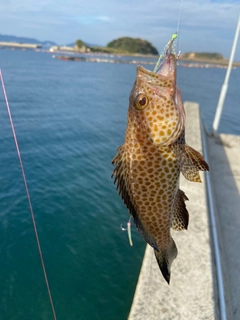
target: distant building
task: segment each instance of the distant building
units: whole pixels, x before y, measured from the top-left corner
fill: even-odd
[[[90,52],[91,50],[91,49],[84,45],[80,47],[79,48],[76,44],[74,47],[75,51],[81,52],[85,53],[83,52]]]
[[[85,53],[86,52],[90,52],[90,48],[88,48],[85,46],[84,46],[80,48],[76,46],[72,47],[66,46],[53,46],[49,49],[50,51],[51,52],[60,51],[77,52]]]
[[[73,47],[65,46],[53,46],[48,50],[52,52],[57,51],[74,51],[74,48]]]

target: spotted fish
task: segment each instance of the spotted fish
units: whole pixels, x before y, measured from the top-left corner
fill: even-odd
[[[171,267],[172,261],[177,257],[177,247],[171,236],[170,229],[180,230],[187,229],[189,216],[185,203],[188,199],[184,192],[179,189],[179,180],[180,172],[190,181],[200,182],[199,171],[205,171],[209,169],[201,154],[185,143],[185,114],[180,91],[176,84],[176,56],[172,51],[170,42],[159,72],[152,72],[141,66],[137,67],[136,79],[131,92],[129,100],[128,120],[124,143],[118,149],[117,153],[112,162],[115,166],[112,176],[115,176],[115,183],[130,214],[138,230],[148,244],[153,247],[157,261],[163,276],[168,283],[170,282]]]

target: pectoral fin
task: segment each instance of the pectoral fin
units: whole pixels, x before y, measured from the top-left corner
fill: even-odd
[[[201,182],[200,176],[198,171],[208,171],[209,169],[208,165],[203,158],[203,156],[197,151],[189,146],[185,144],[183,145],[174,145],[173,144],[172,149],[176,157],[180,167],[180,170],[186,179],[196,182]]]
[[[189,214],[186,208],[185,201],[189,199],[187,197],[185,194],[182,190],[178,189],[178,191],[175,198],[173,206],[174,209],[172,219],[172,227],[173,229],[178,231],[180,230],[187,229],[188,225],[189,218]]]

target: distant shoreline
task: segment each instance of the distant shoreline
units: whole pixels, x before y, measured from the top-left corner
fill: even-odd
[[[59,60],[68,61],[82,62],[101,63],[110,63],[121,64],[150,65],[154,65],[157,63],[156,62],[148,60],[142,60],[142,61],[134,59],[132,60],[127,59],[122,59],[123,56],[109,55],[103,57],[100,55],[96,55],[93,54],[89,55],[80,56],[66,55],[53,55],[52,58],[55,58]],[[179,61],[178,66],[190,68],[227,68],[227,64],[212,63],[200,62],[195,62],[183,60]],[[236,66],[232,66],[232,68],[236,69]]]
[[[181,58],[181,54],[178,60],[182,62],[189,62],[196,63],[215,64],[227,66],[229,62],[229,60],[225,59],[207,59],[201,58],[203,59],[197,58]],[[159,55],[144,54],[140,54],[134,53],[135,54],[128,53],[130,54],[122,53],[113,53],[95,52],[90,52],[90,54],[104,54],[117,56],[136,57],[149,58],[153,58],[158,59]],[[233,62],[233,66],[239,67],[240,66],[240,62]]]
[[[196,58],[191,58],[181,57],[181,55],[180,54],[179,61],[184,62],[191,63],[198,63],[216,65],[220,65],[227,66],[229,62],[227,59],[218,59]],[[0,42],[0,49],[32,49],[32,50],[36,49],[41,50],[41,46],[42,45],[11,42]],[[99,51],[97,52],[86,52],[83,54],[100,55],[109,55],[127,57],[133,57],[152,58],[157,59],[158,55],[147,54],[129,53],[108,53]],[[70,52],[68,53],[76,54],[80,54],[82,53],[78,51],[73,49],[68,51]],[[233,67],[240,67],[240,62],[233,62]],[[67,53],[61,50],[56,50],[55,53]]]
[[[0,49],[10,48],[11,50],[11,48],[18,49],[39,49],[43,46],[40,44],[23,43],[11,42],[0,42]]]
[[[185,62],[200,63],[211,64],[228,65],[229,61],[230,60],[224,59],[207,59],[201,58],[203,59],[197,58],[181,58],[181,54],[178,60],[182,62],[187,61]],[[122,54],[122,56],[132,56],[150,58],[158,58],[158,55],[152,55],[134,54]],[[233,62],[233,66],[240,66],[240,62],[235,62],[237,61]]]
[[[185,61],[189,63],[189,62],[196,63],[200,63],[217,64],[227,66],[229,62],[227,59],[222,60],[206,59],[190,59],[182,58],[180,57],[179,61]],[[233,62],[233,66],[240,66],[240,62]]]

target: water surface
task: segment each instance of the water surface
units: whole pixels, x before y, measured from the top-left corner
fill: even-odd
[[[126,319],[130,308],[145,248],[145,244],[134,228],[132,230],[134,246],[129,246],[126,232],[120,231],[120,224],[128,222],[128,213],[116,191],[110,176],[112,169],[111,160],[116,152],[116,148],[123,142],[126,123],[129,94],[134,81],[136,70],[136,65],[61,61],[53,58],[50,54],[41,52],[0,50],[0,62],[27,178],[50,285],[58,319],[87,320],[95,319],[114,320]],[[2,92],[0,90],[0,204],[0,251],[1,255],[0,290],[0,312],[2,320],[31,319],[53,319],[45,285],[23,182]],[[200,102],[201,113],[207,128],[211,126],[221,87],[226,70],[220,69],[191,69],[178,67],[178,83],[182,91],[184,100]],[[240,69],[232,71],[229,89],[220,125],[220,131],[228,133],[240,134],[239,120],[240,116],[238,83],[240,82]]]

